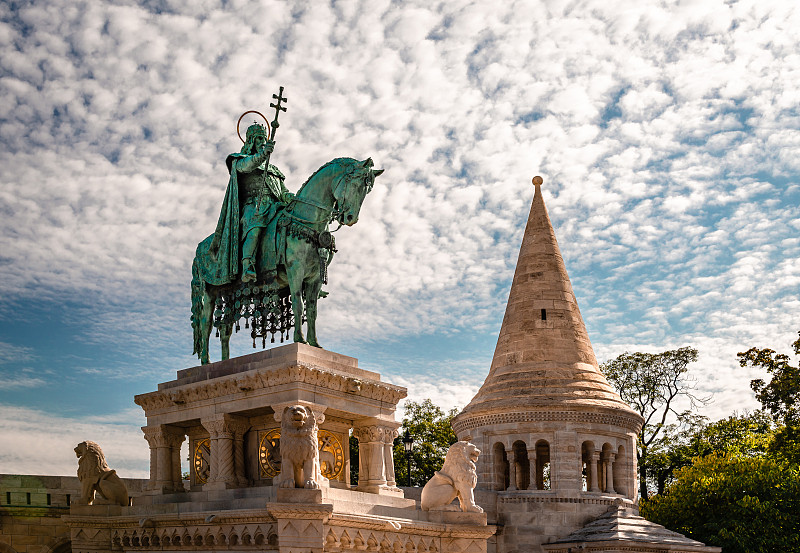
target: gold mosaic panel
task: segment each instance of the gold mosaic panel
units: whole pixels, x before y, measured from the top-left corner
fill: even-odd
[[[203,484],[207,482],[210,469],[210,438],[206,438],[195,442],[193,458],[193,469],[196,483]]]
[[[341,480],[344,466],[344,451],[340,441],[337,436],[328,430],[320,429],[318,433],[318,438],[321,472],[324,477],[333,480]],[[263,433],[259,441],[259,464],[262,478],[272,478],[280,472],[281,468],[280,445],[280,429],[276,428]]]

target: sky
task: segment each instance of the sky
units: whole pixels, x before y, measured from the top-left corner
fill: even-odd
[[[336,234],[339,251],[330,268],[329,296],[319,303],[318,335],[324,348],[359,359],[359,365],[409,389],[409,400],[431,399],[445,409],[467,405],[488,372],[537,176],[590,337],[600,362],[628,351],[657,352],[691,345],[701,353],[689,371],[699,393],[714,399],[699,412],[714,420],[757,406],[748,382],[762,373],[738,367],[736,353],[755,345],[788,353],[800,327],[800,10],[787,0],[617,0],[489,2],[390,2],[385,0],[320,2],[8,0],[0,4],[0,432],[0,473],[75,474],[73,446],[84,439],[100,442],[111,466],[127,477],[147,477],[149,451],[141,432],[144,412],[131,400],[191,365],[190,270],[196,244],[214,230],[227,183],[225,156],[240,149],[235,122],[247,109],[265,112],[280,85],[288,99],[271,160],[287,175],[286,186],[293,192],[322,164],[336,157],[372,158],[384,171],[364,203],[358,224]],[[248,336],[233,335],[232,356],[253,352]],[[214,339],[212,361],[221,354]]]

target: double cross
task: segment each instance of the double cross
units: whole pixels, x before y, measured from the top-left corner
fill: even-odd
[[[271,138],[274,141],[277,128],[279,127],[278,116],[281,111],[286,111],[286,107],[281,105],[282,103],[288,101],[282,94],[285,88],[281,85],[278,95],[273,94],[272,97],[277,101],[274,103],[269,103],[270,107],[276,110],[274,119],[270,125],[272,129]]]

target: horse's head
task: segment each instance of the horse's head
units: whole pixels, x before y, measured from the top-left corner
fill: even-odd
[[[343,225],[351,226],[357,222],[361,206],[366,196],[372,189],[376,177],[383,173],[383,169],[373,170],[373,160],[369,158],[362,162],[354,161],[354,165],[343,177],[333,191],[338,207],[338,222]]]

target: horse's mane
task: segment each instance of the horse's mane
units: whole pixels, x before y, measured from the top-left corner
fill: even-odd
[[[343,164],[348,163],[352,165],[359,162],[352,158],[344,157],[342,158],[336,158],[328,162],[323,165],[310,175],[306,181],[301,185],[296,194],[299,195],[307,184],[311,181],[311,179],[315,176],[321,171],[331,165],[342,162]]]

